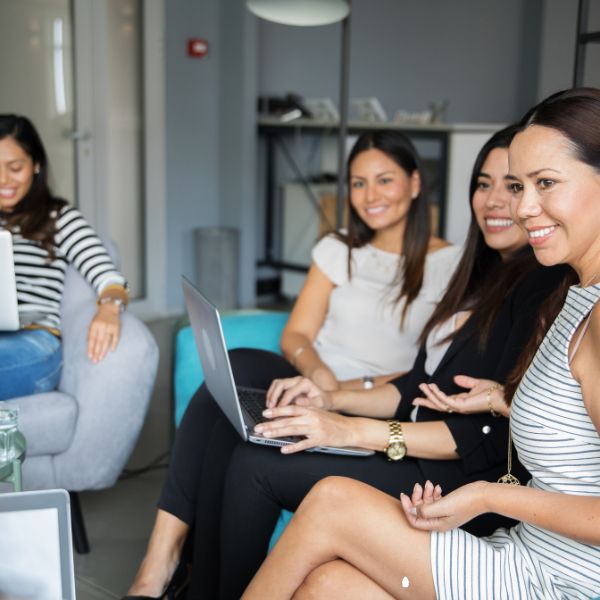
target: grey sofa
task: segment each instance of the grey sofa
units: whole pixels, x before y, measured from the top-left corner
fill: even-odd
[[[78,552],[89,551],[76,491],[105,489],[114,484],[122,470],[136,442],[146,414],[158,367],[158,348],[147,327],[128,311],[123,314],[121,336],[116,352],[109,352],[102,362],[93,365],[87,357],[86,344],[88,326],[96,309],[94,291],[71,266],[67,271],[62,307],[63,369],[58,391],[21,397],[5,401],[4,405],[19,407],[19,428],[27,438],[27,454],[23,466],[23,486],[26,490],[63,488],[71,492],[74,541]]]

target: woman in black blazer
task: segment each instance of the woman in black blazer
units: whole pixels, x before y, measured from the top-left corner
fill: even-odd
[[[505,177],[508,171],[508,147],[515,129],[509,128],[494,135],[480,152],[473,171],[470,188],[472,218],[464,253],[445,295],[422,333],[422,348],[411,371],[387,384],[364,391],[321,391],[309,379],[290,376],[273,355],[249,350],[232,351],[231,357],[237,383],[269,390],[265,423],[257,427],[265,435],[302,435],[304,440],[280,450],[241,442],[204,387],[199,390],[204,402],[195,402],[197,430],[187,435],[190,446],[208,434],[200,472],[183,475],[185,469],[171,469],[173,474],[198,478],[198,502],[194,526],[193,579],[188,598],[239,598],[264,558],[271,535],[281,509],[294,511],[314,484],[327,476],[336,475],[358,479],[396,497],[429,479],[440,483],[446,493],[468,482],[484,479],[495,481],[506,472],[508,440],[507,420],[488,414],[465,415],[413,406],[413,399],[423,395],[420,384],[433,384],[448,395],[464,391],[455,380],[457,374],[504,382],[532,332],[538,310],[545,297],[563,280],[565,267],[543,268],[537,263],[523,233],[510,219],[510,195]],[[367,459],[298,451],[322,445],[367,447],[377,452]],[[480,536],[510,522],[496,515],[484,515],[465,525],[466,529]],[[172,544],[164,538],[144,560],[157,562],[157,546],[168,561],[181,554],[182,539]],[[167,483],[161,502],[175,502],[177,483]],[[521,479],[528,478],[513,456],[513,472]],[[184,456],[180,453],[171,459],[183,464]]]

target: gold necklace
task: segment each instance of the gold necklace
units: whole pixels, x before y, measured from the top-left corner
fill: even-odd
[[[499,478],[497,481],[498,483],[514,485],[522,485],[518,478],[511,473],[512,467],[512,439],[510,425],[510,416],[509,418],[508,446],[507,461],[507,473]]]
[[[512,467],[512,442],[510,414],[508,420],[508,440],[507,463],[507,473],[499,478],[497,481],[499,483],[513,485],[522,485],[518,478],[511,473]],[[511,408],[511,414],[512,412],[512,400],[510,404]],[[513,398],[514,401],[514,395]]]

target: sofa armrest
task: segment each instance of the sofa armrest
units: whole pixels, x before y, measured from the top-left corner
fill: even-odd
[[[71,491],[109,487],[116,481],[136,442],[144,420],[155,379],[158,363],[158,349],[154,339],[145,325],[133,315],[127,312],[123,313],[121,335],[116,352],[109,351],[104,360],[95,365],[87,358],[87,331],[96,308],[92,301],[83,299],[79,304],[70,306],[63,316],[62,328],[64,365],[59,389],[75,398],[78,404],[78,417],[73,440],[67,451],[54,457],[56,476]]]

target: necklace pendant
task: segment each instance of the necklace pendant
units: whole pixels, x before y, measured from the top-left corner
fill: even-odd
[[[520,481],[513,475],[511,473],[507,473],[501,477],[496,481],[499,483],[513,485],[521,485]]]

